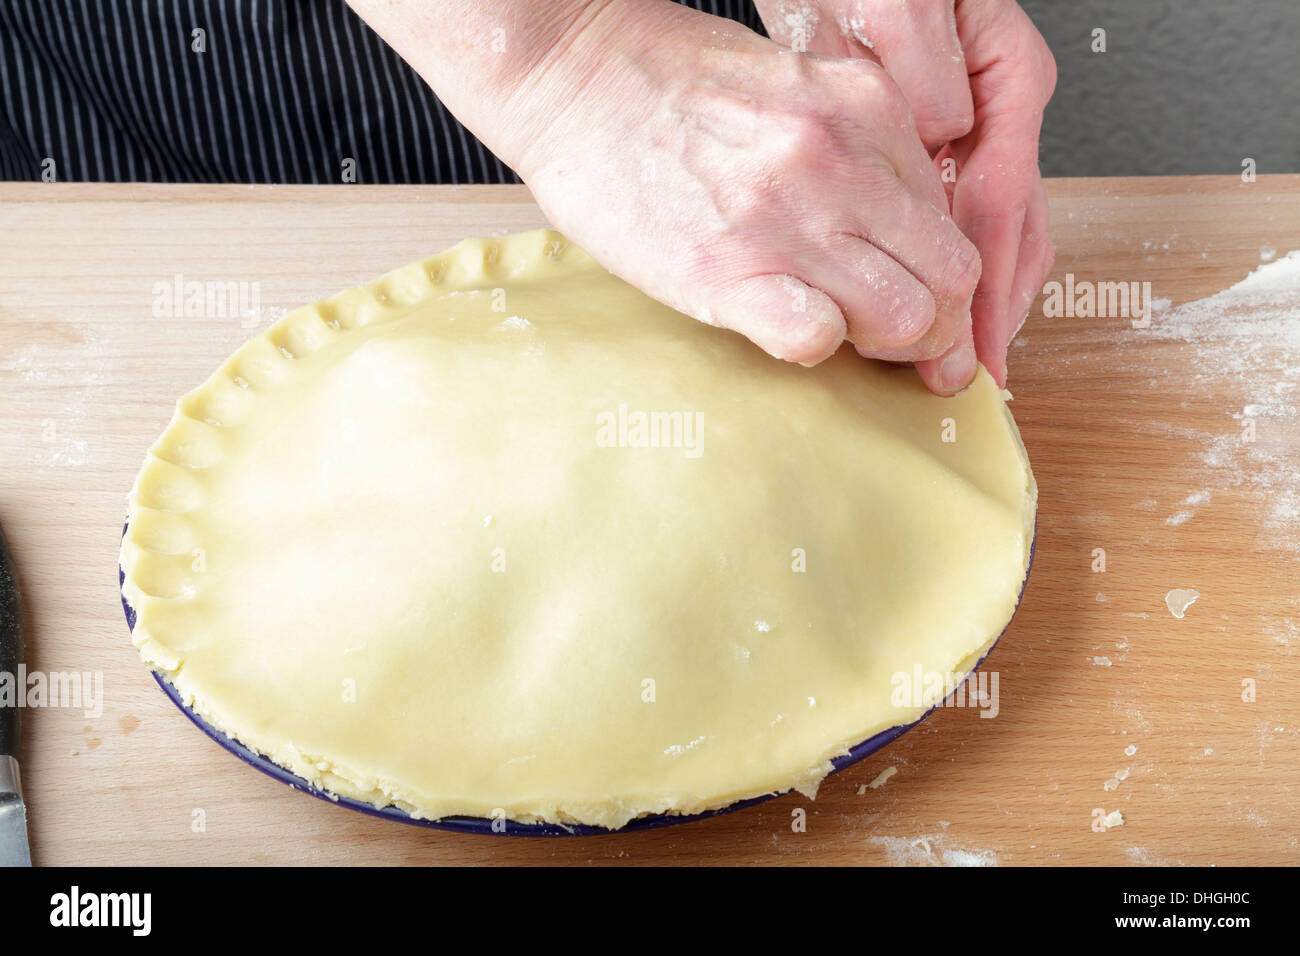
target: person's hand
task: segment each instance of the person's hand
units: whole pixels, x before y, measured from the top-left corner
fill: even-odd
[[[869,61],[796,54],[736,24],[659,0],[597,0],[580,5],[574,18],[502,100],[474,83],[457,103],[458,77],[427,76],[435,89],[483,140],[520,173],[553,223],[613,272],[682,312],[742,333],[775,356],[809,365],[824,360],[848,338],[863,355],[914,362],[931,389],[948,395],[966,386],[976,370],[969,311],[980,268],[978,252],[953,221],[937,170],[921,142],[903,94],[882,68]],[[378,9],[372,22],[423,73],[419,35],[391,36]]]
[[[983,270],[971,310],[977,355],[999,384],[1005,384],[1007,347],[1025,318],[1053,263],[1046,196],[1036,162],[1042,113],[1055,87],[1056,69],[1050,50],[1014,0],[857,0],[755,0],[770,35],[786,45],[828,55],[867,59],[882,64],[906,95],[921,137],[939,165],[954,158],[958,172],[955,187],[950,187],[953,217],[979,249]]]
[[[666,4],[634,2],[590,24],[580,42],[541,80],[555,122],[523,152],[517,168],[552,221],[615,273],[683,312],[743,333],[776,357],[809,364],[824,360],[847,338],[866,356],[913,361],[932,390],[949,394],[967,385],[975,370],[968,311],[980,270],[977,252],[948,216],[941,182],[919,139],[899,87],[875,64],[789,53],[738,25]]]

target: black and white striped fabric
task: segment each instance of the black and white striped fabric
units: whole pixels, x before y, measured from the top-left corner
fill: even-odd
[[[119,182],[336,183],[342,181],[345,161],[352,158],[354,181],[366,183],[509,183],[520,179],[456,121],[422,80],[340,0],[0,0],[0,179]],[[688,5],[762,29],[750,0],[682,0]]]

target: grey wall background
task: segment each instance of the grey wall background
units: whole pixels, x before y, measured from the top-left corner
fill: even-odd
[[[1059,77],[1056,93],[1045,118],[1041,148],[1042,169],[1045,176],[1087,176],[1240,173],[1243,157],[1255,158],[1258,173],[1300,172],[1300,0],[1019,0],[1055,53]],[[1108,53],[1091,53],[1092,30],[1105,28]]]

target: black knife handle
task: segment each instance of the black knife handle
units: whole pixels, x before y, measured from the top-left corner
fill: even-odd
[[[27,689],[18,685],[18,671],[23,658],[23,621],[18,582],[9,548],[2,528],[0,528],[0,672],[10,676],[1,679],[12,685],[14,698],[11,706],[0,701],[0,756],[19,757],[20,725],[20,703]]]

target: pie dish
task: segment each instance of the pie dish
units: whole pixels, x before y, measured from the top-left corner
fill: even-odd
[[[914,722],[938,701],[908,683],[917,675],[964,676],[983,655],[1013,614],[1030,560],[1037,490],[1006,399],[985,371],[957,398],[930,396],[911,370],[864,361],[847,349],[812,370],[772,360],[739,336],[680,315],[612,276],[561,235],[547,231],[473,241],[291,314],[244,346],[179,405],[132,487],[121,555],[122,597],[134,614],[133,640],[144,660],[194,713],[250,750],[333,795],[434,820],[451,816],[615,828],[655,815],[692,815],[794,788],[809,794],[856,743]]]

